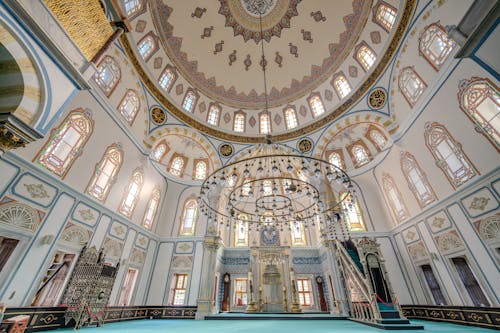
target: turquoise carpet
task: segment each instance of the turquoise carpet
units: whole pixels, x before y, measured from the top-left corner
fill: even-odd
[[[129,333],[213,333],[279,333],[283,332],[290,333],[357,333],[380,332],[391,332],[381,330],[349,321],[332,321],[328,320],[322,321],[289,321],[285,320],[275,321],[270,320],[256,321],[241,321],[237,320],[217,321],[173,320],[137,320],[131,321],[105,324],[102,328],[88,327],[81,329],[80,332],[87,333],[108,333],[112,332]],[[477,333],[491,333],[493,330],[472,327],[452,324],[418,320],[412,320],[412,323],[424,325],[425,331],[396,331],[400,332],[462,333],[460,332]],[[74,329],[59,329],[56,333],[70,332],[75,333]]]

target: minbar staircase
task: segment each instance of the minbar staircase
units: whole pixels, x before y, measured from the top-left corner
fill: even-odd
[[[356,250],[347,248],[338,240],[335,245],[339,255],[339,261],[345,273],[360,292],[356,295],[351,295],[352,316],[349,318],[354,321],[378,328],[388,330],[416,330],[425,329],[422,325],[411,324],[409,320],[403,316],[397,300],[390,304],[385,304],[376,295],[370,293],[371,287],[365,273],[365,269]],[[393,300],[396,300],[395,295],[392,295]]]

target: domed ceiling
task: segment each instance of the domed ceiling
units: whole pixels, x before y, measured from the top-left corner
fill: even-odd
[[[387,1],[399,13],[392,30],[387,31],[373,21],[374,9],[380,0],[228,0],[182,1],[150,0],[145,13],[134,19],[137,27],[142,20],[144,28],[133,31],[132,38],[136,45],[147,33],[155,35],[159,43],[159,51],[148,61],[139,60],[144,72],[154,86],[151,90],[161,103],[182,120],[202,131],[221,139],[244,142],[259,142],[264,136],[259,131],[259,115],[265,108],[263,66],[266,70],[272,135],[281,140],[297,137],[317,129],[330,122],[348,109],[365,93],[383,71],[402,35],[393,32],[407,23],[410,10],[397,1]],[[362,44],[368,45],[377,55],[375,64],[365,71],[354,57],[355,48]],[[166,91],[158,87],[158,79],[166,66],[172,66],[177,76],[172,87]],[[346,96],[338,96],[331,81],[339,74],[345,75],[353,91]],[[197,98],[192,112],[183,110],[182,105],[186,91],[193,89]],[[317,116],[310,108],[309,99],[313,94],[319,96],[324,106],[325,112]],[[221,109],[217,125],[207,123],[208,109],[213,102]],[[290,107],[296,111],[297,125],[291,128],[285,124],[284,109]],[[238,112],[245,113],[244,132],[235,132],[233,127],[234,115]],[[265,61],[262,61],[262,45],[265,52]]]

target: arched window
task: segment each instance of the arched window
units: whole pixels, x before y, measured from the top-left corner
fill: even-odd
[[[194,179],[199,180],[203,180],[206,178],[207,174],[207,165],[206,161],[202,160],[195,160],[195,174]]]
[[[343,99],[345,97],[350,93],[352,89],[349,83],[344,75],[340,74],[336,76],[332,82],[332,86],[333,86],[336,92],[339,97],[339,99]]]
[[[365,43],[367,42],[363,42],[363,43],[357,46],[355,53],[355,58],[365,71],[366,72],[370,69],[375,62],[376,61],[376,57],[375,52]]]
[[[433,23],[425,28],[420,37],[419,42],[419,51],[435,70],[439,70],[449,56],[455,45],[454,41],[447,35],[443,27],[437,23]]]
[[[152,32],[151,32],[147,34],[138,42],[137,46],[139,53],[143,59],[144,61],[148,61],[153,54],[159,49],[157,40]]]
[[[156,214],[160,201],[160,191],[158,187],[155,187],[152,193],[146,209],[142,224],[145,228],[151,230]]]
[[[396,9],[383,1],[379,1],[373,8],[373,21],[375,22],[388,32],[392,29],[396,19],[397,13]]]
[[[346,222],[347,226],[350,231],[367,231],[364,223],[362,214],[357,200],[352,200],[350,195],[346,192],[342,192],[339,197],[342,201],[343,215]]]
[[[454,188],[459,186],[477,174],[472,164],[462,150],[461,144],[456,142],[444,126],[436,122],[428,122],[425,126],[425,141],[435,160],[437,165],[444,173]]]
[[[398,82],[398,86],[401,92],[412,108],[422,94],[426,87],[425,83],[417,74],[412,67],[406,67],[400,72]]]
[[[123,160],[123,151],[120,145],[114,144],[107,148],[100,162],[96,165],[95,172],[87,188],[86,192],[98,200],[104,203],[119,170],[121,167]]]
[[[120,113],[129,124],[132,124],[138,111],[140,107],[140,102],[139,98],[138,93],[134,90],[129,89],[124,96],[118,108],[118,110]]]
[[[271,180],[269,179],[265,179],[262,184],[262,189],[263,193],[265,196],[269,196],[273,194],[273,185]]]
[[[139,198],[143,183],[143,173],[141,169],[136,169],[133,173],[126,190],[124,196],[122,200],[119,208],[119,212],[126,216],[130,218],[133,214],[135,208]]]
[[[196,223],[198,218],[198,207],[197,203],[195,199],[190,199],[185,202],[181,220],[181,226],[179,234],[184,236],[189,235],[194,235]]]
[[[470,81],[464,80],[460,82],[459,97],[459,102],[462,109],[476,125],[476,128],[482,133],[495,145],[497,149],[500,148],[500,93],[498,88],[490,81],[486,79],[476,78],[472,78]]]
[[[217,126],[218,126],[219,122],[221,108],[214,104],[211,104],[207,115],[207,121],[210,125]]]
[[[34,161],[35,161],[58,176],[64,177],[73,163],[80,154],[83,147],[88,140],[93,130],[93,121],[89,113],[79,108],[69,114],[58,128],[53,131],[50,138],[38,154]]]
[[[350,152],[354,162],[355,166],[355,167],[359,167],[369,162],[370,160],[370,155],[368,151],[364,145],[359,142],[355,144],[353,144],[350,148]]]
[[[125,11],[128,17],[132,16],[133,15],[142,9],[142,1],[140,0],[126,0],[124,1]]]
[[[408,186],[415,196],[421,208],[422,208],[435,201],[436,201],[436,197],[432,188],[428,181],[425,173],[421,169],[416,160],[414,156],[408,152],[402,152],[400,162],[402,171],[408,183]]]
[[[114,89],[117,85],[121,77],[121,72],[119,66],[113,58],[109,56],[105,56],[98,66],[97,71],[94,76],[95,81],[104,93],[106,96],[110,96]]]
[[[263,134],[269,134],[271,131],[270,116],[268,112],[264,112],[259,115],[260,125],[260,133]]]
[[[298,126],[298,122],[296,112],[294,108],[290,107],[287,107],[284,112],[286,128],[288,129],[292,129]]]
[[[172,175],[176,176],[181,177],[183,173],[185,164],[185,158],[184,158],[181,156],[174,156],[171,161],[169,169],[169,171]]]
[[[383,149],[386,145],[387,141],[386,137],[376,128],[375,127],[371,127],[368,131],[368,133],[367,137],[376,147],[379,151],[383,150]]]
[[[235,132],[245,132],[245,126],[246,118],[246,114],[242,112],[237,112],[234,114],[234,118],[233,129]]]
[[[151,159],[157,162],[161,162],[160,161],[165,155],[169,150],[169,149],[166,143],[162,142],[163,143],[158,144],[151,153]]]
[[[248,246],[248,216],[245,214],[240,214],[236,222],[234,231],[235,233],[235,246]]]
[[[345,168],[345,166],[342,153],[340,150],[335,150],[337,151],[333,151],[328,155],[328,159],[329,163],[334,165],[344,170]]]
[[[315,94],[308,98],[308,100],[309,106],[312,112],[314,117],[317,117],[321,115],[325,112],[325,109],[323,103],[319,94]]]
[[[299,221],[294,221],[296,222],[290,222],[291,231],[292,245],[306,245],[306,242],[304,228],[303,224]]]
[[[193,112],[195,108],[198,98],[198,96],[194,90],[190,89],[186,92],[186,94],[183,100],[182,106],[185,111],[189,112]]]
[[[158,81],[160,86],[164,91],[169,92],[177,78],[177,73],[176,73],[174,68],[168,65],[166,67],[160,76],[159,80]]]
[[[400,192],[395,183],[392,177],[385,172],[382,177],[382,185],[386,198],[386,200],[394,215],[394,216],[399,223],[409,217],[409,214]]]

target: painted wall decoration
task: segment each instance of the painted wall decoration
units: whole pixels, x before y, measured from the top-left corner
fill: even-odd
[[[93,226],[97,223],[99,216],[99,211],[98,211],[87,205],[82,202],[81,202],[76,205],[76,206],[72,214],[72,219],[87,225]]]
[[[45,213],[23,203],[18,202],[12,199],[5,197],[0,203],[0,224],[8,225],[9,226],[34,233],[39,226],[45,215]]]
[[[19,178],[14,185],[12,189],[13,194],[14,194],[33,203],[37,204],[43,207],[49,207],[58,193],[58,189],[55,187],[30,174],[26,173]]]
[[[444,211],[441,211],[437,213],[428,218],[427,219],[426,221],[428,225],[433,233],[436,233],[449,228],[451,226],[451,222],[448,217]]]
[[[458,234],[456,230],[453,230],[442,233],[434,237],[438,245],[438,247],[442,253],[448,253],[458,251],[464,249],[464,244],[462,240]]]
[[[417,231],[415,226],[412,227],[407,229],[402,232],[404,240],[407,244],[412,243],[416,241],[420,240],[420,236]]]
[[[130,263],[132,263],[138,265],[142,265],[145,261],[146,256],[146,252],[143,251],[136,248],[134,248],[131,253],[130,257],[129,258]]]
[[[123,240],[125,237],[127,231],[127,227],[123,224],[119,223],[120,222],[114,221],[110,229],[109,234]]]
[[[177,244],[176,242],[175,253],[180,254],[189,254],[193,252],[193,250],[194,244],[191,242],[178,242]]]
[[[60,239],[73,245],[83,246],[88,243],[92,235],[92,231],[86,228],[74,224],[69,222],[65,227]]]
[[[142,234],[139,234],[136,239],[135,244],[136,246],[144,249],[147,248],[149,241],[148,237]]]
[[[424,242],[420,241],[418,243],[412,244],[408,246],[408,251],[412,260],[417,261],[426,259],[430,256],[424,244]]]
[[[495,209],[499,206],[498,202],[491,191],[487,188],[484,188],[476,192],[475,192],[463,199],[461,201],[468,215],[472,217],[477,217],[484,214],[489,212]]]
[[[178,270],[190,270],[192,266],[192,262],[193,258],[192,256],[174,256],[172,260],[172,268]]]

